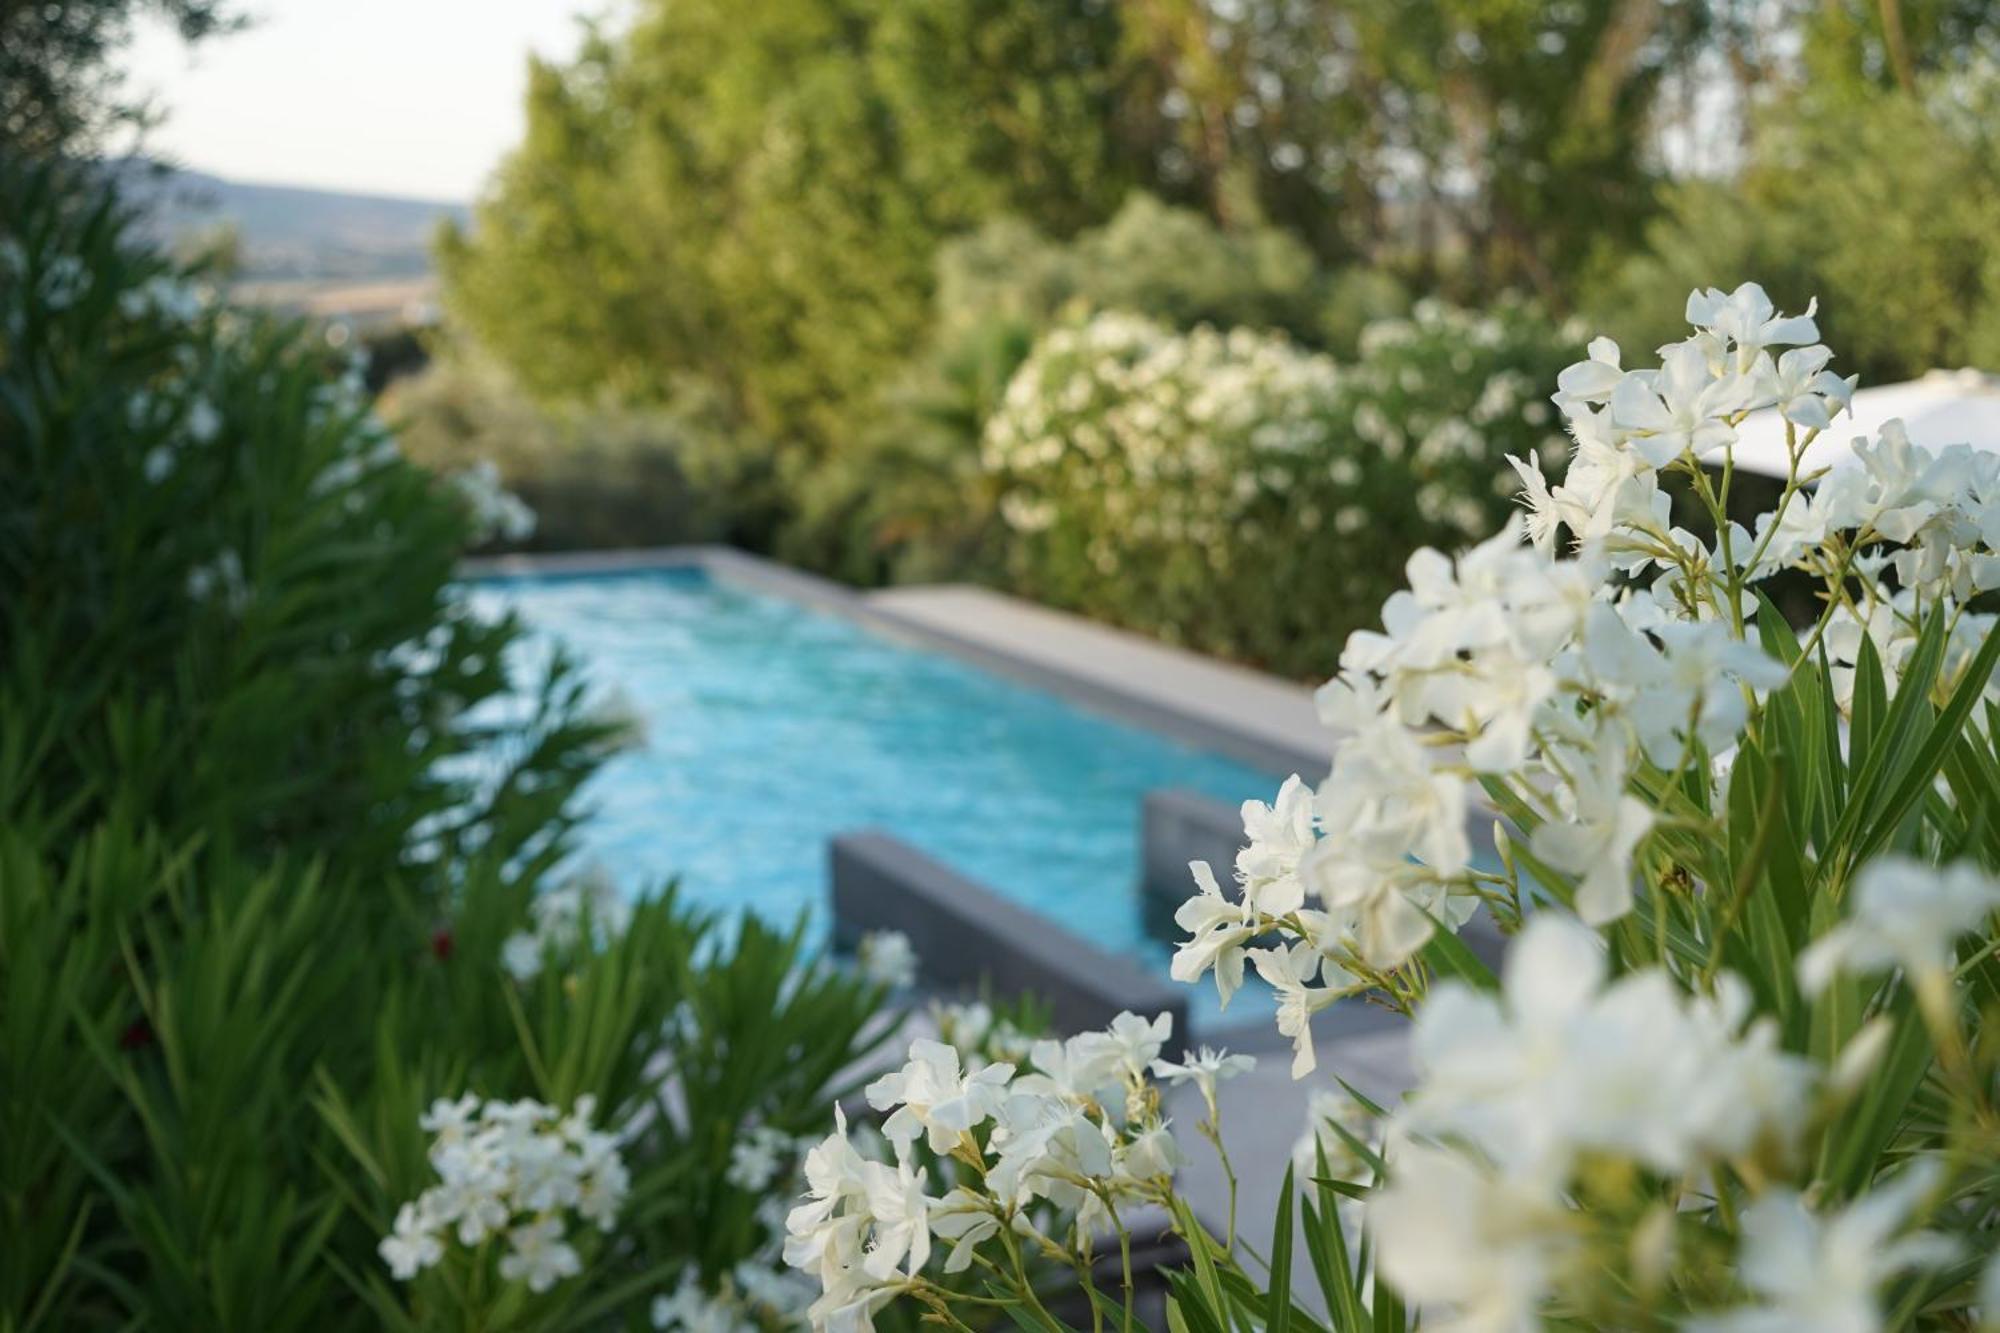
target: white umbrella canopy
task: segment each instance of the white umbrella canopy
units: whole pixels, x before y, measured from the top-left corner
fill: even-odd
[[[1888,420],[1902,419],[1911,442],[1934,449],[1962,443],[1984,451],[2000,452],[2000,376],[1972,369],[1931,371],[1916,380],[1855,391],[1851,413],[1842,413],[1806,451],[1802,470],[1841,469],[1859,465],[1849,443],[1855,437],[1872,438]],[[1765,409],[1749,415],[1738,428],[1733,457],[1737,468],[1781,479],[1787,476],[1788,462],[1784,420],[1776,409]]]

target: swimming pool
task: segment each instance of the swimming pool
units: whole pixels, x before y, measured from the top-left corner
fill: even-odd
[[[783,925],[804,916],[817,939],[827,933],[827,841],[836,834],[872,825],[890,833],[1097,944],[1164,972],[1171,948],[1145,933],[1137,889],[1139,803],[1149,789],[1180,786],[1231,802],[1270,796],[1278,779],[1257,769],[1099,714],[952,657],[899,642],[850,619],[688,568],[483,578],[468,585],[476,612],[516,612],[532,634],[531,652],[559,643],[578,659],[595,694],[621,698],[645,720],[645,746],[612,759],[584,790],[592,812],[581,829],[582,849],[634,893],[679,877],[688,900],[714,909],[746,908]]]

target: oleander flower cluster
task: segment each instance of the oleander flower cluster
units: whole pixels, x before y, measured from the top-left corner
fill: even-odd
[[[1556,415],[1544,393],[1543,383],[1567,361],[1566,351],[1583,336],[1575,322],[1559,326],[1526,306],[1505,300],[1476,313],[1427,298],[1417,303],[1407,318],[1378,320],[1363,328],[1355,361],[1343,367],[1339,414],[1374,458],[1394,460],[1410,479],[1417,511],[1437,540],[1469,541],[1488,535],[1513,490],[1513,477],[1502,461],[1506,455],[1553,449],[1562,443]]]
[[[1644,969],[1610,980],[1599,937],[1577,920],[1550,911],[1536,916],[1513,946],[1498,996],[1449,982],[1436,987],[1416,1017],[1412,1041],[1419,1083],[1395,1119],[1392,1182],[1370,1202],[1369,1219],[1381,1247],[1382,1272],[1408,1297],[1456,1311],[1469,1327],[1531,1328],[1566,1264],[1583,1261],[1591,1233],[1572,1203],[1595,1187],[1593,1173],[1641,1172],[1670,1182],[1701,1178],[1721,1168],[1768,1177],[1786,1169],[1811,1109],[1818,1073],[1808,1061],[1780,1049],[1773,1021],[1754,1018],[1747,984],[1725,972],[1710,995],[1690,995],[1663,969]]]
[[[499,1246],[498,1276],[539,1294],[582,1271],[582,1258],[571,1240],[573,1224],[586,1224],[602,1232],[612,1231],[631,1184],[616,1137],[594,1127],[595,1099],[581,1096],[568,1113],[533,1100],[506,1102],[468,1094],[456,1100],[438,1099],[422,1117],[420,1126],[434,1137],[427,1157],[440,1182],[398,1209],[392,1232],[380,1242],[379,1253],[397,1279],[406,1281],[448,1260],[454,1245],[477,1256],[487,1246]]]
[[[1299,350],[1282,336],[1243,328],[1221,331],[1204,326],[1184,335],[1136,314],[1108,312],[1047,335],[1017,372],[984,432],[981,457],[987,470],[1004,481],[999,510],[1011,529],[1032,535],[1050,529],[1064,509],[1094,501],[1104,510],[1089,542],[1088,557],[1098,574],[1111,575],[1123,568],[1126,547],[1117,539],[1183,541],[1225,560],[1245,501],[1289,475],[1262,460],[1313,451],[1331,436],[1328,408],[1340,378],[1331,359]]]
[[[481,459],[447,476],[445,480],[468,513],[475,544],[493,541],[512,543],[520,542],[533,534],[537,521],[534,511],[518,496],[506,489],[497,466],[491,459]]]
[[[982,1001],[965,1002],[932,1002],[929,1012],[939,1040],[954,1048],[968,1069],[976,1070],[990,1063],[1002,1062],[1020,1065],[1028,1060],[1035,1037],[1006,1015],[996,1013],[992,1006]]]
[[[530,907],[532,929],[516,932],[502,942],[501,964],[514,979],[524,983],[535,979],[552,960],[559,965],[582,950],[599,948],[624,934],[630,924],[633,909],[604,866],[593,863],[548,891],[536,896]]]
[[[891,990],[904,990],[916,985],[919,975],[919,959],[907,935],[898,930],[869,931],[859,940],[856,950],[856,961],[862,975],[872,982]]]
[[[1105,1030],[1031,1043],[1022,1062],[962,1059],[958,1047],[925,1037],[912,1043],[907,1064],[867,1085],[867,1105],[884,1116],[875,1153],[840,1113],[835,1130],[806,1157],[807,1196],[788,1217],[787,1261],[816,1278],[823,1292],[810,1309],[814,1327],[868,1328],[873,1311],[900,1294],[942,1311],[953,1300],[952,1277],[973,1271],[1032,1300],[1031,1270],[1054,1261],[1086,1275],[1097,1238],[1117,1235],[1128,1247],[1130,1210],[1166,1200],[1183,1153],[1162,1110],[1161,1081],[1194,1081],[1212,1104],[1215,1083],[1244,1069],[1247,1060],[1203,1051],[1178,1064],[1161,1058],[1172,1029],[1171,1014],[1147,1020],[1125,1012]],[[959,1013],[956,1024],[961,1041],[985,1040],[978,1013]]]

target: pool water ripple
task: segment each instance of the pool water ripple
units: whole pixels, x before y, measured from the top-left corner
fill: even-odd
[[[532,632],[531,654],[560,642],[579,660],[595,694],[622,694],[646,720],[646,745],[612,759],[585,789],[592,812],[581,831],[582,849],[636,893],[678,877],[689,900],[714,908],[747,908],[783,925],[805,914],[816,937],[826,932],[828,838],[863,826],[880,827],[1107,949],[1164,969],[1169,949],[1145,935],[1136,898],[1140,798],[1154,787],[1183,786],[1232,802],[1270,795],[1276,780],[1250,767],[1103,716],[945,655],[893,641],[843,617],[710,578],[703,570],[498,578],[470,584],[472,605],[484,615],[515,610]]]

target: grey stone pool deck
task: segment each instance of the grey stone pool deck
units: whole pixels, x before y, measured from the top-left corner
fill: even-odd
[[[1010,660],[1017,669],[1050,677],[1071,697],[1099,697],[1120,711],[1281,776],[1294,771],[1314,780],[1329,766],[1325,740],[1309,687],[980,587],[965,585],[919,585],[884,589],[864,594],[869,607],[893,621],[975,656]]]

